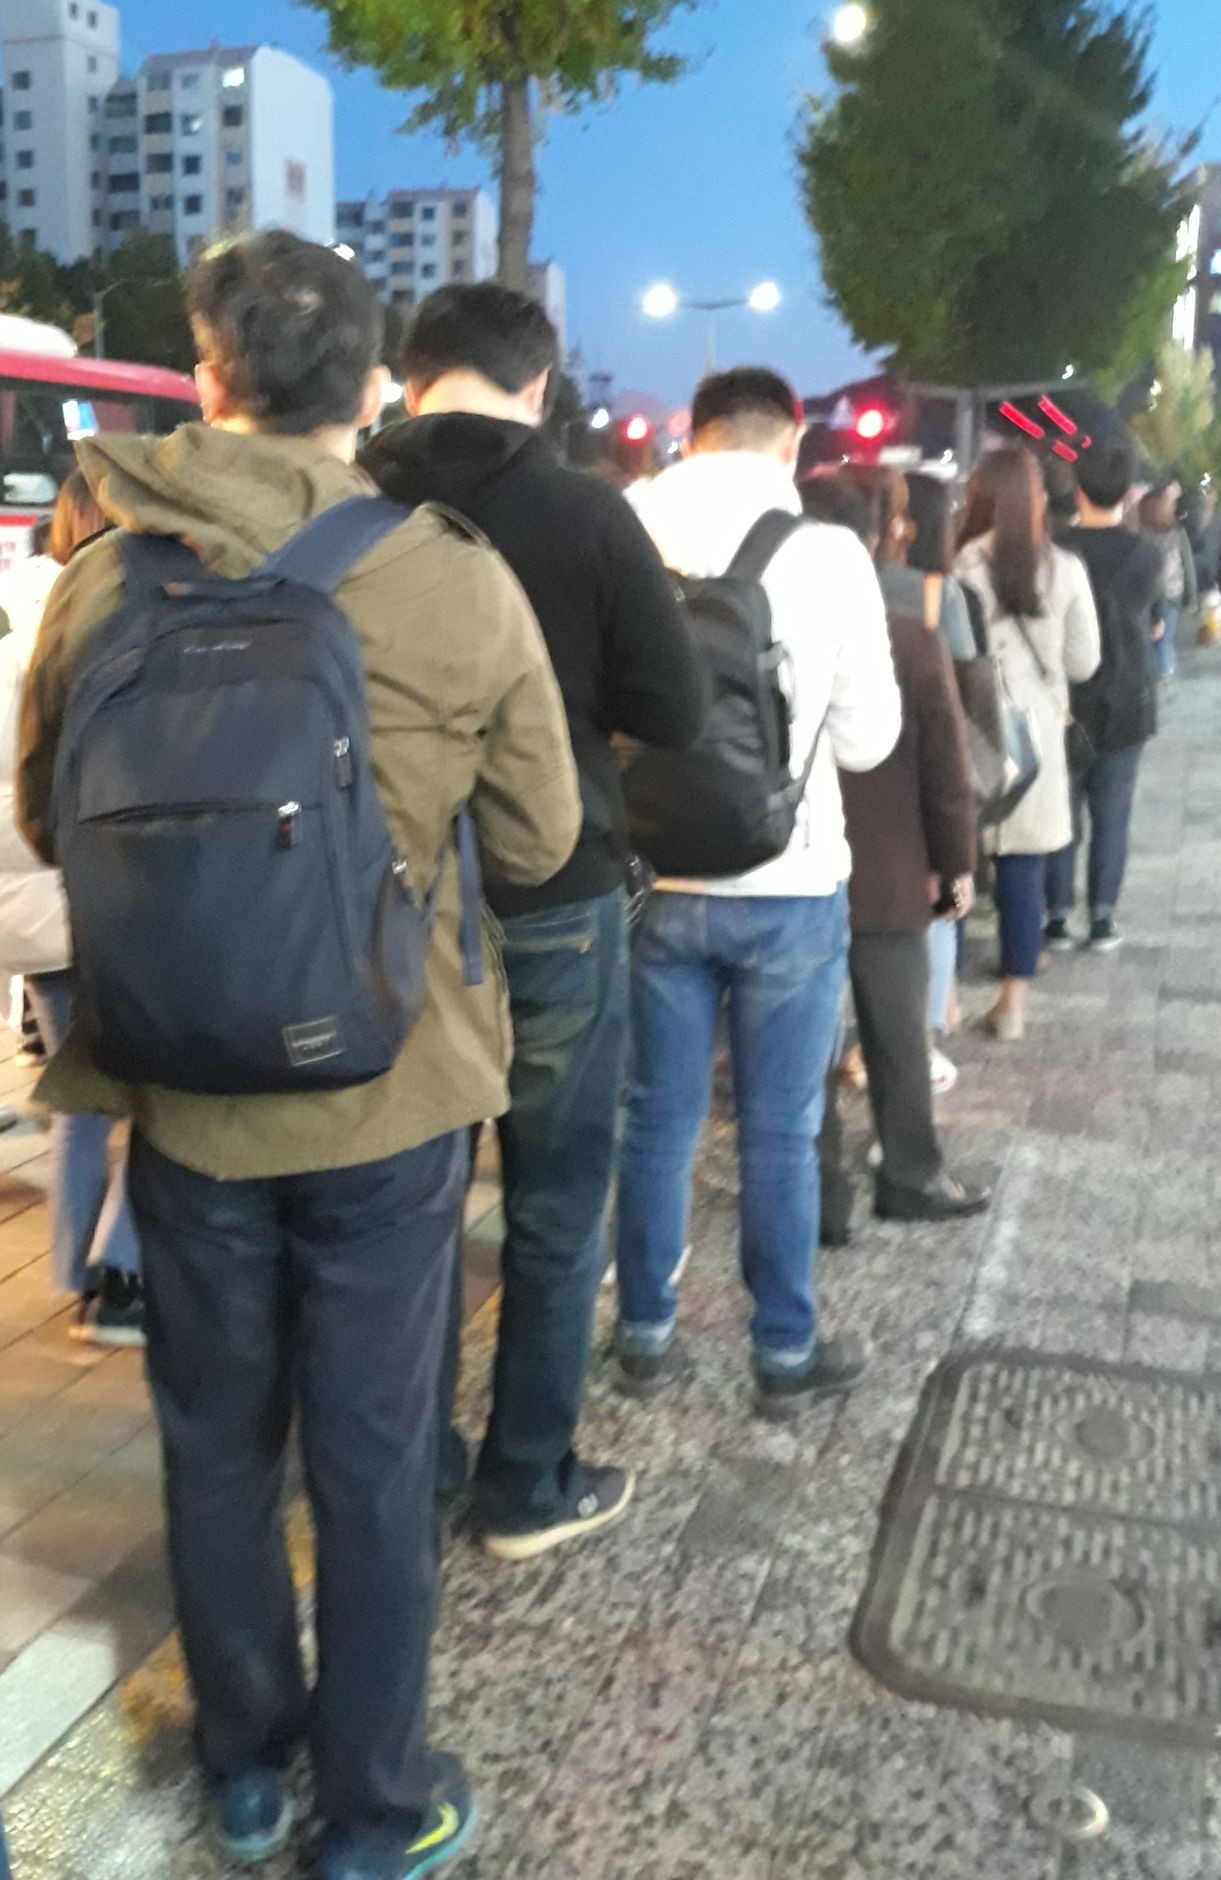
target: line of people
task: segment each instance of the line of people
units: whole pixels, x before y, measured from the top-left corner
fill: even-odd
[[[69,1116],[132,1118],[128,1187],[142,1265],[150,1382],[164,1446],[171,1569],[218,1839],[231,1858],[255,1863],[283,1846],[294,1826],[289,1761],[309,1741],[327,1880],[409,1880],[459,1851],[476,1815],[466,1771],[427,1745],[428,1659],[438,1576],[437,1506],[471,1490],[471,1526],[491,1558],[516,1562],[599,1531],[629,1511],[635,1480],[626,1458],[583,1458],[576,1443],[612,1183],[617,1171],[618,1381],[636,1397],[663,1391],[672,1368],[694,1167],[722,1021],[727,1026],[738,1123],[741,1241],[757,1409],[777,1419],[855,1383],[869,1358],[864,1340],[820,1327],[814,1259],[824,1221],[818,1144],[849,964],[881,1151],[874,1205],[884,1219],[949,1221],[982,1211],[990,1197],[948,1172],[933,1120],[929,1035],[942,1030],[977,857],[970,756],[952,665],[986,640],[1044,735],[1040,795],[998,841],[1006,1037],[1043,939],[1045,856],[1069,846],[1068,683],[1089,681],[1100,661],[1099,625],[1085,566],[1046,542],[1037,467],[1023,452],[999,452],[977,475],[954,584],[944,495],[924,489],[922,529],[911,528],[908,489],[883,476],[794,481],[802,418],[791,386],[764,369],[714,374],[697,391],[689,455],[626,500],[554,459],[539,432],[558,365],[556,334],[535,302],[492,284],[446,287],[415,310],[400,366],[411,418],[356,449],[382,402],[380,313],[359,272],[329,251],[276,232],[238,243],[198,264],[189,289],[204,419],[163,440],[102,436],[80,446],[81,471],[107,526],[56,580],[25,674],[16,767],[17,820],[43,864],[58,861],[56,815],[79,673],[113,620],[132,615],[133,541],[186,543],[218,594],[316,535],[319,520],[376,488],[398,508],[335,584],[365,669],[370,767],[406,882],[435,883],[426,1001],[390,1071],[359,1083],[229,1091],[107,1076],[86,1001],[43,1080],[46,1101]],[[630,942],[626,888],[633,744],[697,756],[710,710],[708,672],[677,584],[723,580],[744,547],[776,525],[774,551],[738,579],[770,621],[795,781],[782,844],[747,873],[658,879]],[[459,1233],[475,1135],[498,1118],[504,1193],[503,1298],[489,1422],[473,1466],[451,1417],[461,1338]],[[279,1509],[295,1412],[318,1548],[318,1679],[307,1690]],[[477,832],[486,896],[481,983],[464,946],[464,874],[446,832],[465,814]],[[99,816],[117,859],[165,835],[165,819],[136,825],[118,777]],[[294,1070],[341,1052],[336,1020],[319,1016],[284,1040]],[[236,634],[193,663],[201,709],[226,659],[258,658]],[[305,797],[280,808],[271,854],[300,857]],[[167,667],[149,642],[124,679],[138,689]],[[334,750],[342,787],[353,786],[346,738]],[[1111,801],[1086,775],[1080,798]]]

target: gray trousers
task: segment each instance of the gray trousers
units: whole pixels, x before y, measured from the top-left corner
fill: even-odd
[[[926,932],[910,934],[854,935],[850,948],[850,973],[873,1116],[883,1158],[881,1177],[888,1185],[920,1189],[939,1176],[943,1160],[934,1125],[927,1028],[930,965]]]

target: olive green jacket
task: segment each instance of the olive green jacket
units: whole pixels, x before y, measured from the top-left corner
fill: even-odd
[[[465,523],[433,507],[422,507],[360,562],[337,595],[359,638],[368,676],[373,766],[394,837],[418,880],[429,880],[456,809],[470,802],[488,877],[528,886],[546,880],[568,860],[580,829],[580,802],[563,707],[535,617],[507,566]],[[127,1115],[157,1150],[192,1169],[222,1179],[268,1177],[374,1161],[504,1111],[511,1042],[503,976],[489,936],[483,987],[463,985],[457,871],[451,854],[445,868],[430,959],[428,1003],[393,1070],[375,1082],[335,1092],[225,1098],[114,1084],[89,1062],[79,1030],[72,1033],[45,1076],[41,1095],[55,1109]],[[122,529],[182,536],[212,571],[232,579],[246,574],[311,516],[371,487],[361,473],[303,439],[239,435],[191,423],[167,439],[104,437],[80,447],[81,466],[108,517]],[[45,861],[55,860],[49,815],[56,752],[75,661],[84,637],[112,613],[122,592],[116,539],[108,535],[84,550],[57,583],[42,626],[23,698],[17,783],[18,822]]]

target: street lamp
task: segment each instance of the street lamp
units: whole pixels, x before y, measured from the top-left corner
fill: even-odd
[[[867,36],[873,23],[869,8],[857,0],[849,0],[848,4],[840,6],[832,19],[831,36],[835,44],[843,49],[851,49],[859,46]]]
[[[93,292],[93,348],[95,357],[101,359],[105,357],[105,302],[110,294],[122,287],[144,287],[149,290],[172,283],[178,277],[168,276],[149,282],[144,282],[134,277],[120,278]]]
[[[760,314],[771,314],[779,308],[782,298],[781,291],[774,281],[763,281],[744,296],[704,299],[680,297],[673,287],[664,283],[655,284],[643,295],[642,308],[647,317],[657,320],[668,319],[681,309],[702,312],[707,316],[707,368],[714,371],[717,361],[717,317],[721,312],[739,309],[748,309]]]

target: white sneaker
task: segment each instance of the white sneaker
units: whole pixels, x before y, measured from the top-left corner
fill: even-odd
[[[944,1095],[952,1091],[959,1079],[960,1073],[958,1067],[934,1046],[929,1053],[930,1075],[933,1092],[937,1095]]]

